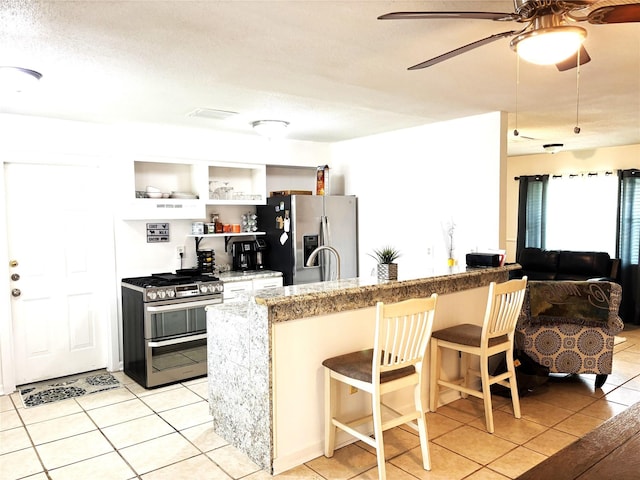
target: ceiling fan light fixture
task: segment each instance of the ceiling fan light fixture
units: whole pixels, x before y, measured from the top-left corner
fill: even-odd
[[[20,67],[10,66],[0,66],[0,91],[10,92],[10,93],[26,91],[35,85],[42,78],[42,74],[34,70]]]
[[[576,53],[586,38],[587,32],[584,28],[575,26],[556,26],[547,28],[540,28],[518,35],[510,42],[511,48],[515,50],[520,58],[528,62],[540,65],[550,65],[558,63]]]
[[[260,135],[266,137],[270,139],[277,139],[282,138],[286,135],[289,122],[284,121],[280,120],[259,120],[251,123],[254,130]]]

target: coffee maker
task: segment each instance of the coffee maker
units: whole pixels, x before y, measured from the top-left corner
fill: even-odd
[[[236,271],[256,270],[256,241],[237,241],[232,243],[233,270]]]

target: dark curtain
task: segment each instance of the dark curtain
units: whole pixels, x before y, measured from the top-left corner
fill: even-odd
[[[532,176],[519,176],[518,222],[516,252],[516,262],[520,257],[521,251],[526,247],[530,247],[545,248],[546,200],[549,175],[534,175]]]
[[[617,242],[617,255],[621,262],[620,278],[622,287],[622,301],[620,309],[620,317],[627,323],[640,324],[640,273],[639,268],[640,246],[640,170],[633,169],[619,171],[620,189],[618,235]]]

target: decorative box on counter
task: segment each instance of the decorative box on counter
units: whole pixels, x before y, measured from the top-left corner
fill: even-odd
[[[501,265],[501,255],[496,253],[468,253],[466,256],[466,265],[473,268],[482,267],[497,267]]]

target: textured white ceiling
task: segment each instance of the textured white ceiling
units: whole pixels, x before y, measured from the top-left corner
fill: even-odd
[[[0,65],[20,65],[45,74],[36,92],[0,98],[0,112],[100,122],[150,122],[221,129],[250,133],[250,121],[273,118],[290,121],[289,139],[331,142],[497,110],[509,111],[509,130],[514,130],[516,119],[516,56],[505,38],[424,70],[406,71],[411,65],[492,34],[519,28],[521,24],[474,20],[377,20],[378,15],[399,10],[472,10],[513,12],[512,1],[307,1],[301,0],[279,1],[59,1],[3,0],[0,4]],[[576,70],[558,72],[554,66],[542,67],[520,62],[517,124],[521,137],[509,136],[509,155],[540,153],[544,143],[564,143],[568,150],[640,143],[640,23],[596,26],[581,22],[589,32],[585,45],[593,60],[580,69],[580,135],[572,133],[576,122]],[[188,113],[197,108],[212,108],[240,113],[226,121],[189,117]],[[596,4],[631,2],[623,0]]]

